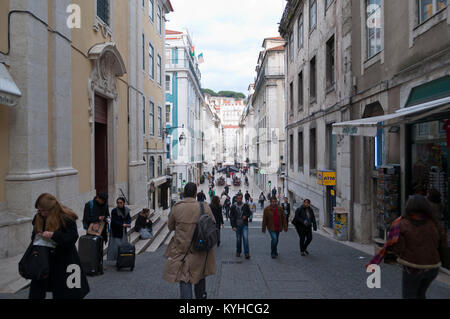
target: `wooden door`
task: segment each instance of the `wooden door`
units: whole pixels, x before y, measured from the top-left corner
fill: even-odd
[[[97,193],[102,192],[108,193],[108,150],[107,146],[108,142],[107,135],[108,128],[107,127],[107,100],[96,95],[95,100],[95,168],[95,186]]]

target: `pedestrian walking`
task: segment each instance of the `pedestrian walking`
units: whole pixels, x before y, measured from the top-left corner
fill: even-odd
[[[312,229],[317,232],[317,226],[315,216],[310,204],[311,203],[309,199],[305,199],[303,205],[296,210],[295,215],[293,222],[296,228],[298,234],[300,238],[300,250],[302,256],[309,255],[307,249],[309,245],[312,241]]]
[[[249,246],[248,237],[248,221],[251,214],[250,207],[242,202],[243,198],[242,193],[236,195],[236,203],[231,207],[230,220],[232,229],[236,232],[237,242],[236,256],[240,258],[242,251],[242,244],[243,242],[245,258],[248,259],[250,258]]]
[[[272,197],[276,197],[277,193],[277,191],[275,187],[272,189]]]
[[[111,215],[111,232],[110,241],[108,246],[107,259],[109,261],[116,261],[118,256],[119,248],[121,245],[128,242],[127,229],[131,227],[131,219],[130,212],[129,208],[125,206],[125,199],[121,197],[116,200],[117,207],[112,210]]]
[[[283,231],[288,232],[288,227],[287,220],[282,207],[278,205],[277,197],[272,197],[270,200],[270,205],[264,209],[263,215],[262,230],[263,233],[266,233],[267,228],[271,237],[271,257],[274,259],[279,256],[277,248],[279,240],[279,234]]]
[[[197,201],[200,202],[206,201],[206,196],[203,191],[202,189],[200,192],[200,193],[197,194]]]
[[[263,209],[264,207],[264,203],[266,199],[266,198],[263,192],[262,191],[259,197],[260,208]]]
[[[244,196],[246,202],[248,202],[249,201],[251,196],[248,191],[249,190],[247,190]]]
[[[425,299],[427,290],[439,273],[439,269],[443,262],[448,263],[441,260],[440,252],[442,248],[448,249],[448,245],[446,232],[438,221],[433,217],[433,213],[428,201],[424,196],[416,194],[409,197],[403,215],[392,223],[385,246],[366,266],[373,264],[379,265],[384,258],[394,255],[394,260],[403,267],[402,286],[402,295],[404,299]]]
[[[207,215],[214,218],[210,208],[206,203],[198,203],[196,200],[197,189],[196,185],[192,183],[188,183],[184,188],[185,199],[175,204],[169,216],[168,227],[170,231],[174,231],[175,235],[171,240],[165,253],[167,259],[163,273],[163,279],[171,283],[179,283],[180,287],[180,295],[181,299],[192,299],[192,285],[194,285],[195,295],[196,299],[205,299],[207,298],[205,277],[216,274],[216,266],[214,249],[207,251],[197,251],[193,249],[192,242],[197,223],[200,217],[201,211],[200,205],[204,205],[204,210]]]
[[[217,230],[217,236],[218,240],[217,247],[219,247],[221,242],[220,239],[220,228],[224,228],[224,224],[222,210],[223,209],[221,205],[220,204],[220,200],[218,196],[214,196],[210,205],[211,210],[215,218]]]
[[[153,223],[151,219],[150,218],[150,211],[148,208],[144,208],[139,214],[136,220],[135,226],[134,230],[140,233],[140,238],[144,240],[149,239],[153,236]]]
[[[284,203],[281,204],[283,205],[281,205],[283,209],[283,211],[286,217],[286,220],[289,224],[290,214],[290,203],[288,202],[288,198],[286,197],[284,197]]]
[[[251,215],[249,219],[249,222],[252,222],[254,215],[256,212],[256,205],[253,200],[253,198],[250,198],[249,205],[251,213]]]
[[[103,229],[101,236],[103,240],[103,244],[107,244],[108,240],[108,236],[109,222],[110,215],[107,200],[108,202],[108,194],[101,192],[91,201],[90,201],[85,204],[83,218],[83,224],[86,231],[91,223],[102,222],[106,223]]]
[[[81,266],[80,259],[75,245],[79,237],[77,227],[76,221],[78,217],[72,210],[64,206],[51,194],[45,193],[39,196],[35,203],[35,207],[38,211],[34,217],[32,223],[33,227],[31,241],[35,245],[48,247],[49,255],[48,261],[49,269],[49,274],[47,278],[39,280],[32,280],[29,292],[29,299],[46,299],[46,292],[52,292],[53,299],[82,299],[88,294],[90,290],[86,276]],[[79,287],[69,287],[67,284],[68,277],[73,273],[66,271],[70,265],[77,265],[80,270],[80,274]]]
[[[229,196],[227,194],[224,204],[226,216],[227,221],[228,221],[230,217],[231,201]]]

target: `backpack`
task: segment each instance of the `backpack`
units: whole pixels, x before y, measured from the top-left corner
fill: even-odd
[[[216,245],[218,241],[217,231],[216,224],[215,220],[211,218],[208,214],[205,214],[203,203],[198,203],[200,204],[201,214],[196,226],[192,241],[192,244],[195,250],[200,251],[208,251]]]
[[[93,206],[94,204],[92,199],[90,202],[89,200],[90,212],[89,216],[92,217],[93,215]],[[86,231],[87,229],[88,231],[89,225],[90,224],[84,221],[83,222],[83,227]]]

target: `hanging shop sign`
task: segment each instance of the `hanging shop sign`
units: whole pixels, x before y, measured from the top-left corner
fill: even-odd
[[[318,171],[318,183],[319,185],[330,186],[335,186],[336,184],[336,172],[332,171]]]

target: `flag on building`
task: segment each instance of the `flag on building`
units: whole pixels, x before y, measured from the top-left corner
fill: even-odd
[[[191,57],[195,57],[195,48],[193,45],[190,50],[190,53]]]
[[[199,64],[204,63],[204,57],[202,52],[198,57],[198,62]]]

